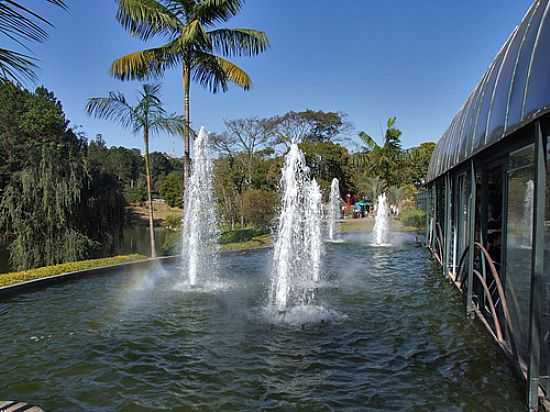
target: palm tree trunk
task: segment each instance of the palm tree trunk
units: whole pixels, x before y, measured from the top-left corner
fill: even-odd
[[[145,160],[146,178],[147,190],[149,213],[149,224],[150,246],[150,256],[154,259],[156,256],[155,240],[154,227],[154,219],[153,210],[152,193],[151,170],[150,164],[149,149],[149,141],[148,130],[146,127],[144,130],[145,154]]]
[[[184,62],[183,73],[184,103],[184,123],[185,121],[184,130],[184,189],[187,182],[190,175],[190,68],[188,64]]]

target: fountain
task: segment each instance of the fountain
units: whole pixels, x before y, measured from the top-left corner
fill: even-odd
[[[388,245],[388,241],[389,223],[388,218],[387,205],[386,194],[384,193],[378,196],[377,210],[376,212],[374,229],[375,239],[375,244],[378,246]]]
[[[292,144],[285,160],[281,179],[282,205],[278,223],[277,237],[274,248],[274,256],[271,292],[271,302],[279,312],[285,312],[290,305],[305,305],[312,302],[314,295],[314,283],[318,281],[320,276],[321,246],[321,192],[316,181],[310,179],[309,169],[306,165],[304,156],[296,144]]]
[[[182,254],[183,274],[187,279],[190,286],[194,286],[215,274],[216,263],[218,254],[218,227],[214,205],[212,174],[213,162],[209,152],[208,139],[208,133],[202,127],[194,142],[193,151],[194,155],[190,177],[184,193],[184,208],[182,243]],[[208,273],[204,272],[207,267]]]
[[[330,199],[329,206],[328,220],[329,240],[334,241],[336,240],[337,224],[337,220],[339,216],[340,212],[340,197],[339,182],[337,178],[333,178],[331,185]]]

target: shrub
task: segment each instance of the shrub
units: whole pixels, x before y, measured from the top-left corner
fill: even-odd
[[[411,226],[421,228],[425,226],[426,216],[425,212],[422,210],[414,208],[410,208],[402,211],[400,215],[400,220],[404,226]]]
[[[255,237],[263,235],[267,233],[266,229],[249,228],[245,228],[236,230],[224,232],[220,235],[220,244],[239,243],[246,242],[251,240]]]
[[[178,231],[181,227],[182,216],[175,214],[170,214],[168,215],[167,215],[162,226],[166,229],[170,231]]]
[[[145,256],[135,254],[133,255],[121,256],[72,262],[49,266],[42,267],[23,271],[0,274],[0,286],[6,286],[15,284],[36,279],[45,278],[69,272],[100,267],[146,259]]]
[[[271,191],[261,190],[250,190],[243,193],[243,200],[242,211],[245,221],[253,225],[264,229],[269,227],[272,223],[274,217],[277,200],[277,194]]]

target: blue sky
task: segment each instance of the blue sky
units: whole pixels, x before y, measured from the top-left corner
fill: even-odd
[[[390,115],[397,115],[404,147],[439,138],[514,27],[520,22],[532,0],[394,0],[315,0],[248,0],[241,14],[226,23],[227,27],[249,27],[267,31],[272,45],[269,51],[256,58],[239,59],[238,63],[248,71],[254,82],[254,89],[248,93],[233,87],[228,93],[213,95],[194,84],[191,90],[191,112],[193,127],[204,126],[213,131],[222,131],[224,119],[254,116],[261,117],[309,108],[317,110],[346,112],[357,131],[363,129],[379,140],[382,126]],[[108,70],[113,59],[143,47],[155,45],[156,41],[145,43],[130,37],[115,20],[116,0],[68,0],[68,12],[44,6],[40,10],[55,24],[46,43],[32,46],[33,53],[40,61],[39,82],[55,92],[72,123],[81,126],[90,138],[101,132],[108,144],[142,148],[142,140],[110,122],[88,118],[83,109],[88,97],[105,95],[109,90],[121,90],[132,100],[140,83],[118,81],[109,77]],[[163,97],[169,112],[182,112],[182,92],[179,71],[167,72],[163,80]],[[178,155],[182,153],[182,143],[179,137],[158,136],[152,143],[152,149]]]

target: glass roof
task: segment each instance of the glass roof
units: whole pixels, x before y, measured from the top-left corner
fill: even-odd
[[[431,159],[426,182],[434,180],[455,166],[471,157],[488,146],[497,142],[532,120],[550,110],[550,0],[535,0],[521,22],[513,31],[461,109],[454,117],[450,125],[439,141]]]

